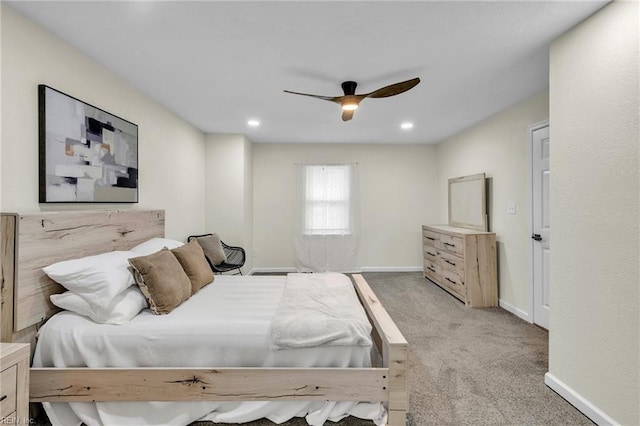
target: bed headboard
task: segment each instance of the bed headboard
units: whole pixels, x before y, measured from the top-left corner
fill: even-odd
[[[153,237],[163,237],[165,216],[163,210],[123,210],[119,211],[68,211],[25,214],[2,213],[1,218],[1,311],[1,330],[0,341],[28,341],[36,325],[51,316],[57,309],[49,301],[50,295],[62,292],[63,288],[44,274],[41,268],[56,262],[117,250],[126,250]]]

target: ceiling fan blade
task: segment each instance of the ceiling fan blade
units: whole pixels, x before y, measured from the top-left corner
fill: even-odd
[[[353,117],[355,110],[344,110],[342,114],[342,120],[346,122],[347,121],[351,120]]]
[[[342,96],[336,97],[331,97],[318,95],[310,94],[303,93],[284,90],[285,93],[293,94],[311,97],[328,101],[340,103]]]
[[[393,84],[376,90],[366,95],[366,97],[375,98],[381,98],[388,97],[400,94],[413,88],[420,82],[420,78],[414,78],[406,81]]]

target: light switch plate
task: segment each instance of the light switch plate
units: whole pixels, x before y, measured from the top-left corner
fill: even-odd
[[[507,205],[507,214],[514,215],[516,214],[516,202],[508,202]]]

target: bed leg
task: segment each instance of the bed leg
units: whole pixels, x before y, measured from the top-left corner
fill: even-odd
[[[387,353],[383,360],[385,367],[389,368],[389,400],[387,404],[388,422],[389,426],[406,426],[406,414],[408,406],[407,371],[408,358],[407,345],[390,345],[385,347]]]

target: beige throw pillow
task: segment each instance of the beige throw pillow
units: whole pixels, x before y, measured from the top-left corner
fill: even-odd
[[[129,262],[133,269],[135,280],[143,294],[148,301],[151,311],[157,314],[168,314],[191,296],[191,282],[174,254],[166,248],[158,252],[147,256],[130,258]]]
[[[205,257],[203,250],[197,241],[194,240],[180,247],[171,250],[179,262],[185,272],[189,278],[191,285],[192,294],[194,294],[200,289],[210,283],[214,280],[214,275]]]
[[[226,255],[221,244],[221,241],[218,235],[214,233],[215,234],[204,236],[198,237],[196,240],[202,248],[205,255],[213,265],[218,265],[227,261]]]

